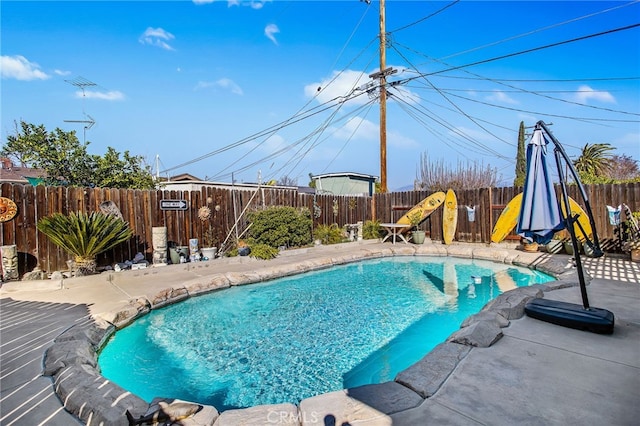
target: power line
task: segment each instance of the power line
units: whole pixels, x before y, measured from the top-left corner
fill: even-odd
[[[454,0],[454,1],[444,6],[438,10],[429,15],[402,27],[397,28],[396,30],[390,31],[390,33],[398,32],[418,24],[439,14],[443,12],[447,9],[458,3],[459,3],[460,0]]]
[[[426,77],[424,79],[433,89],[437,91],[440,96],[441,96],[463,115],[481,129],[502,142],[509,144],[508,142],[501,138],[496,135],[480,124],[464,111],[450,99],[446,96],[444,92],[431,83]],[[394,48],[396,52],[408,61],[398,50]]]
[[[334,98],[307,111],[301,110],[290,118],[265,130],[189,161],[165,170],[165,172],[186,166],[242,145],[258,138],[274,133],[279,130],[336,107],[340,107],[343,103],[365,93],[364,91],[359,92],[353,89],[350,93],[344,96]],[[416,76],[404,79],[393,83],[398,84],[405,84],[415,79],[421,78],[427,80],[427,76],[439,75],[448,72],[504,59],[562,45],[631,29],[640,26],[640,24],[635,24],[570,39],[520,51],[487,59],[428,73],[420,73]],[[636,122],[632,120],[608,120],[592,118],[569,117],[543,113],[538,114],[588,121],[605,121]],[[478,101],[459,96],[441,89],[441,93],[449,93],[449,95],[476,102]],[[296,165],[301,161],[318,142],[316,142],[301,156]],[[509,109],[521,112],[532,112],[517,109],[491,105],[500,108]],[[336,74],[332,80],[325,86],[328,87],[340,74]],[[618,79],[639,79],[636,77],[622,77]],[[306,104],[307,105],[315,99],[317,95]],[[438,90],[432,83],[433,89]],[[326,89],[322,87],[318,91]],[[372,84],[371,90],[375,89]]]
[[[554,114],[543,112],[533,111],[504,106],[490,103],[471,98],[465,97],[452,93],[449,95],[456,97],[469,101],[497,108],[530,114],[570,119],[580,121],[584,121],[589,122],[593,121],[608,122],[620,122],[633,123],[640,122],[640,120],[633,120],[613,119],[607,118],[585,117],[576,117],[564,115]]]
[[[508,87],[520,93],[526,93],[561,102],[605,111],[628,115],[635,115],[640,116],[640,114],[592,105],[582,103],[554,97],[545,94],[541,91],[533,91],[517,87],[507,83],[500,79],[495,79],[481,76],[468,70],[462,70],[462,71],[475,77],[480,80],[487,81]],[[441,60],[429,58],[434,61],[450,67],[451,65]],[[429,85],[438,92],[445,89],[439,89],[435,87],[428,81]],[[588,92],[592,93],[597,91],[589,90],[581,92]],[[572,91],[572,93],[579,93],[580,91]],[[503,89],[502,92],[506,92]]]
[[[612,77],[592,78],[587,77],[583,78],[559,79],[511,79],[501,78],[500,81],[509,82],[527,82],[531,83],[548,82],[579,82],[602,81],[619,81],[640,80],[640,77]],[[459,79],[466,80],[485,80],[485,77],[458,76],[450,75],[438,75],[439,78]],[[414,72],[414,70],[407,70],[407,72]]]
[[[455,66],[442,70],[430,72],[431,73],[421,73],[420,75],[406,79],[408,81],[426,76],[436,75],[442,73],[479,65],[529,53],[549,48],[597,37],[631,29],[638,27],[640,23],[634,24],[609,30],[591,34],[575,38],[549,44],[516,52],[511,53],[483,60],[478,61],[463,65]]]
[[[613,7],[600,11],[585,15],[565,21],[534,30],[504,39],[460,52],[446,56],[439,59],[445,60],[457,56],[500,44],[511,41],[537,33],[578,21],[605,13],[607,13],[620,8],[626,7],[639,2],[640,0],[636,0],[629,3]]]

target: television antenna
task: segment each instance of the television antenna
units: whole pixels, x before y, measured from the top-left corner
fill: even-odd
[[[75,78],[70,80],[64,80],[68,83],[74,86],[79,88],[82,92],[83,101],[82,102],[82,113],[88,119],[82,120],[64,120],[64,122],[75,123],[80,123],[84,124],[83,129],[83,144],[86,144],[86,131],[92,127],[96,123],[94,119],[90,115],[86,114],[84,106],[86,95],[85,88],[90,87],[97,86],[97,84],[83,77],[79,76]]]

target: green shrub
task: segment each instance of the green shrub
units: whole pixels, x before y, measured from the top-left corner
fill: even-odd
[[[308,245],[312,242],[311,233],[312,221],[309,209],[297,209],[293,207],[283,206],[275,206],[262,210],[252,212],[248,214],[248,219],[251,224],[248,236],[255,244],[264,244],[274,248],[278,248],[282,246],[289,247],[300,247]]]
[[[254,258],[267,260],[272,259],[278,256],[279,252],[277,248],[272,247],[266,244],[257,243],[250,245],[251,249],[249,256]]]
[[[377,239],[381,237],[382,232],[382,228],[379,221],[368,220],[363,223],[363,239]]]
[[[329,225],[320,225],[315,229],[314,236],[316,240],[320,240],[324,244],[334,244],[342,242],[346,239],[343,231],[336,223]]]

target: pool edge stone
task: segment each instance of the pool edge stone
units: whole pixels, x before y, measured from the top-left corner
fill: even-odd
[[[66,409],[88,424],[99,424],[98,418],[110,425],[127,424],[124,413],[127,409],[138,414],[149,408],[149,404],[100,375],[97,355],[111,334],[153,309],[181,301],[187,298],[236,285],[250,284],[273,278],[273,274],[284,273],[291,275],[367,259],[394,256],[444,256],[472,258],[513,264],[542,271],[553,276],[557,279],[545,284],[511,290],[491,301],[463,327],[468,329],[465,333],[475,332],[485,333],[487,329],[501,330],[505,321],[520,318],[524,315],[524,304],[533,297],[543,297],[545,292],[578,285],[576,269],[550,258],[544,258],[542,253],[509,253],[488,257],[485,248],[467,249],[462,246],[444,246],[439,243],[375,249],[360,246],[351,254],[333,258],[321,256],[320,259],[295,262],[293,266],[283,265],[269,269],[258,267],[251,273],[221,272],[187,281],[183,287],[170,287],[156,294],[151,301],[142,297],[132,299],[121,308],[112,312],[92,315],[92,330],[84,332],[66,330],[54,341],[54,345],[45,352],[43,365],[54,381],[54,389]],[[397,384],[421,398],[428,398],[434,394],[474,346],[473,342],[483,340],[475,337],[458,338],[463,335],[459,329],[413,365],[399,373],[393,381],[371,386],[371,390],[382,389]],[[350,396],[348,392],[365,392],[354,387],[302,400],[296,412],[299,423],[279,423],[308,425],[321,423],[309,421],[310,410],[317,401],[333,401],[341,411],[335,420],[349,421],[368,418],[374,424],[390,424],[390,419],[386,414],[371,407],[364,408],[362,403]],[[219,422],[221,418],[217,417],[206,424],[240,424]],[[88,346],[78,342],[85,338],[92,345]],[[69,372],[74,372],[72,380]]]
[[[445,342],[436,346],[420,360],[397,374],[394,380],[400,384],[414,391],[423,398],[428,398],[432,396],[439,390],[441,386],[455,369],[460,361],[466,357],[471,350],[470,346],[452,342]]]
[[[420,395],[411,389],[395,381],[389,381],[378,384],[372,384],[346,389],[348,396],[364,403],[387,415],[417,407],[425,400]]]
[[[297,406],[290,403],[283,403],[281,404],[270,404],[260,405],[242,409],[231,409],[220,413],[213,426],[253,425],[289,425],[293,426],[300,425],[301,421],[301,416]]]
[[[390,426],[392,423],[391,418],[386,414],[349,395],[347,390],[343,389],[307,398],[300,401],[299,406],[301,425],[306,426],[314,426],[355,424],[364,424],[372,426]]]

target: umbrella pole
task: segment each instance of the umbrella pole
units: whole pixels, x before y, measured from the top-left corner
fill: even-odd
[[[583,269],[580,256],[580,248],[575,233],[574,224],[576,219],[571,212],[565,177],[562,170],[561,158],[561,154],[556,145],[554,152],[559,175],[560,184],[562,191],[564,205],[566,214],[565,221],[566,227],[570,235],[574,251],[575,259],[583,305],[584,309],[589,309],[589,303]]]

